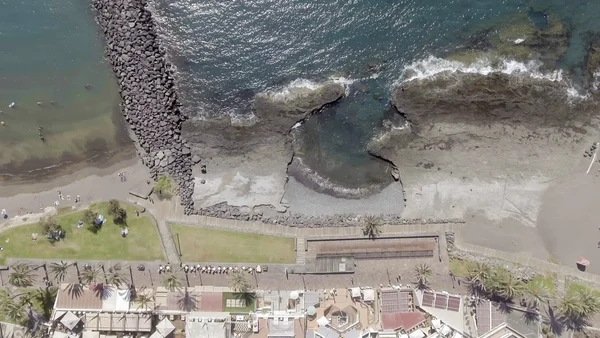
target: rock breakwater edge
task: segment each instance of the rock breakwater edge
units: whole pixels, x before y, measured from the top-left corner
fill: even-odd
[[[194,186],[192,174],[192,158],[190,148],[181,135],[181,127],[186,118],[180,111],[171,67],[165,59],[165,51],[160,48],[154,22],[144,0],[93,0],[92,5],[96,15],[96,20],[104,35],[107,56],[118,82],[122,99],[122,110],[130,129],[130,133],[142,161],[149,169],[154,179],[163,174],[171,176],[178,183],[178,193],[187,214],[194,211],[192,197]]]
[[[182,134],[182,128],[187,118],[179,108],[172,67],[167,61],[165,52],[160,46],[154,22],[145,0],[92,0],[92,6],[96,13],[96,20],[104,36],[107,56],[118,82],[122,99],[122,111],[130,129],[130,136],[136,145],[137,151],[144,165],[146,165],[155,179],[164,174],[171,176],[178,183],[178,193],[186,214],[198,214],[233,219],[260,221],[298,227],[341,227],[362,225],[363,215],[307,216],[289,213],[277,215],[257,209],[234,206],[222,203],[206,208],[195,209],[193,200],[194,186],[193,166],[201,161],[201,156],[192,156],[193,146],[187,143]],[[273,121],[279,114],[265,113],[263,124],[257,125],[264,129],[273,129],[273,134],[289,136],[289,128],[302,116],[294,116],[283,123],[284,128],[280,130],[281,121]],[[380,215],[383,223],[396,224],[462,223],[462,219],[404,219],[397,215]],[[187,136],[206,137],[206,132],[188,134]],[[220,130],[209,123],[212,128],[203,128],[213,133]],[[229,149],[226,143],[218,146],[219,150]],[[301,115],[318,108],[302,109]],[[210,143],[204,145],[204,152],[211,148]],[[291,145],[287,144],[284,149],[291,152]],[[289,157],[282,165],[284,169],[289,161]],[[238,148],[242,143],[236,142],[234,148]],[[266,111],[270,110],[265,108],[257,111]]]

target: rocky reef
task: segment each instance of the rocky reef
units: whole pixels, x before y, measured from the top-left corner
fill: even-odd
[[[560,77],[535,71],[511,73],[499,71],[488,73],[464,73],[458,70],[442,72],[433,76],[406,81],[394,91],[391,102],[396,111],[395,117],[388,118],[381,133],[369,145],[369,152],[396,162],[404,186],[407,200],[404,217],[422,217],[427,214],[442,217],[464,217],[482,211],[488,219],[499,220],[513,218],[533,227],[540,205],[540,200],[549,180],[562,175],[573,166],[573,161],[580,158],[583,148],[591,143],[598,125],[596,100],[576,94],[570,83]]]
[[[97,13],[96,18],[104,36],[107,56],[117,78],[122,99],[122,110],[131,131],[130,135],[136,144],[139,155],[145,165],[149,167],[154,178],[164,174],[171,176],[178,184],[178,193],[187,213],[193,211],[193,202],[191,198],[193,192],[192,159],[190,147],[181,136],[181,126],[186,117],[180,112],[171,68],[165,59],[165,52],[160,48],[151,13],[147,10],[145,0],[93,0],[93,7]]]
[[[199,158],[205,159],[200,170],[196,170],[197,183],[194,198],[199,212],[212,215],[213,206],[226,202],[232,207],[253,207],[259,205],[273,205],[278,211],[285,211],[287,204],[282,198],[287,177],[287,166],[292,160],[293,155],[291,129],[309,115],[317,112],[325,105],[335,102],[344,96],[345,90],[342,85],[334,83],[325,83],[315,88],[290,88],[283,92],[274,93],[268,92],[256,94],[253,107],[254,116],[243,123],[237,123],[228,117],[214,119],[185,121],[182,134],[191,142],[193,154]]]
[[[564,22],[553,16],[531,10],[528,14],[525,13],[508,18],[503,18],[492,25],[474,32],[469,36],[467,44],[462,48],[450,52],[445,57],[449,59],[469,63],[475,62],[484,56],[493,59],[506,58],[521,61],[527,61],[537,59],[541,61],[547,69],[555,69],[556,64],[563,57],[567,50],[571,33],[568,26]]]

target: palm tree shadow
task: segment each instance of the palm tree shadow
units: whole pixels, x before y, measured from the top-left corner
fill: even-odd
[[[82,285],[78,283],[74,283],[76,284],[69,284],[67,288],[67,292],[70,297],[73,298],[78,298],[82,296],[84,290]]]
[[[544,324],[548,326],[553,334],[557,336],[561,336],[563,334],[564,330],[565,324],[562,318],[558,317],[554,314],[554,310],[550,307],[548,307],[546,311],[547,315],[544,320]]]
[[[242,292],[238,293],[235,293],[234,296],[235,298],[243,301],[244,302],[244,306],[248,306],[252,304],[253,304],[257,297],[255,292]]]
[[[99,283],[95,285],[94,285],[92,289],[93,293],[94,291],[95,296],[100,297],[104,299],[109,298],[111,297],[113,292],[114,292],[112,288],[108,287],[109,288],[105,288],[103,283]]]
[[[524,311],[523,310],[522,317],[526,325],[527,324],[528,325],[538,323],[540,319],[540,315],[537,311],[533,310],[528,310],[528,309]]]
[[[496,306],[499,312],[503,314],[509,314],[513,312],[514,310],[513,306],[512,308],[513,303],[510,301],[494,301],[496,302]]]
[[[177,302],[179,307],[182,311],[191,312],[197,310],[197,301],[196,294],[188,291],[187,286],[181,293],[181,295]]]

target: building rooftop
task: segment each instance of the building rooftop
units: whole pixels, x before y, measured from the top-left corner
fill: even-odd
[[[98,290],[95,286],[86,287],[82,287],[77,284],[61,284],[59,288],[55,305],[55,310],[70,310],[93,311],[101,311],[103,306],[102,295],[102,289]]]
[[[509,308],[505,311],[501,311],[496,303],[489,301],[483,301],[476,305],[476,320],[477,332],[480,337],[492,338],[527,337],[535,338],[539,336],[539,332],[540,328],[535,319],[531,321],[527,319],[527,313],[518,309]]]
[[[424,314],[419,312],[400,312],[396,313],[382,313],[382,325],[384,330],[389,330],[407,332],[411,332],[425,322],[426,318]]]
[[[458,295],[453,295],[446,292],[443,292],[428,290],[423,291],[419,290],[414,290],[414,298],[415,304],[424,311],[441,320],[445,324],[449,326],[453,329],[461,333],[467,332],[466,324],[463,317],[464,313],[464,303],[462,297]]]
[[[186,316],[185,329],[187,338],[229,338],[231,335],[231,325],[225,321],[230,317],[229,313],[219,312],[212,312],[208,313],[200,312],[192,312]]]
[[[381,309],[382,313],[388,313],[409,312],[414,311],[413,300],[413,291],[409,289],[382,289],[380,299],[381,297]]]
[[[476,305],[476,316],[477,332],[480,337],[485,334],[504,323],[506,321],[505,317],[493,303],[489,301],[482,301]]]

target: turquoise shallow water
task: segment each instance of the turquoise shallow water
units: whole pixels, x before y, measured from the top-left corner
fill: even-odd
[[[0,4],[0,112],[0,119],[7,125],[0,128],[0,178],[7,179],[31,178],[45,174],[95,158],[100,162],[105,162],[115,155],[117,148],[128,140],[121,130],[118,106],[120,101],[117,85],[109,66],[103,59],[103,47],[90,9],[86,1],[68,0],[2,0]],[[40,140],[37,128],[41,126],[46,143]],[[16,102],[14,109],[7,106],[12,102]]]
[[[241,115],[250,114],[253,94],[267,90],[280,90],[294,80],[305,79],[316,83],[341,76],[348,85],[349,96],[336,106],[326,109],[323,114],[313,117],[302,127],[317,155],[305,158],[304,162],[334,183],[347,186],[359,186],[375,179],[371,173],[381,165],[366,153],[367,143],[378,131],[385,114],[389,109],[389,97],[407,65],[432,55],[444,55],[451,51],[465,46],[473,33],[502,23],[513,17],[530,13],[531,8],[561,19],[571,30],[569,49],[558,66],[575,75],[579,74],[590,35],[600,31],[600,21],[593,18],[600,10],[600,1],[529,0],[461,0],[439,1],[392,0],[254,0],[242,1],[152,0],[154,16],[158,18],[160,32],[173,62],[178,69],[181,98],[188,114],[199,116],[230,114]],[[368,63],[380,65],[375,79],[369,71]],[[544,24],[545,14],[535,13],[530,18]]]

